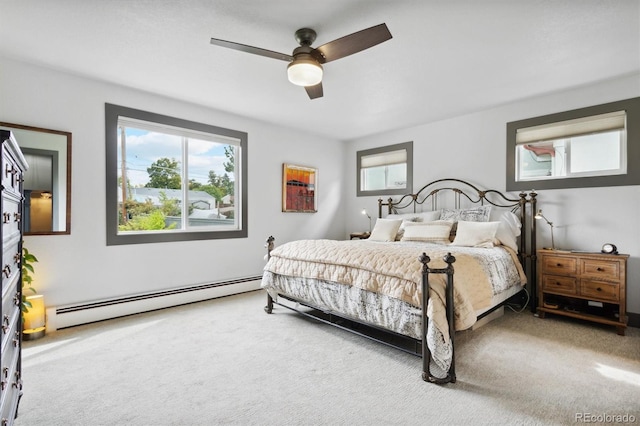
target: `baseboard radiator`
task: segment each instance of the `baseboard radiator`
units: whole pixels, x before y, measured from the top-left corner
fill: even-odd
[[[198,285],[111,299],[88,303],[58,307],[48,307],[46,314],[46,326],[48,332],[84,324],[150,311],[212,299],[255,290],[259,289],[261,277],[255,276],[219,282]]]

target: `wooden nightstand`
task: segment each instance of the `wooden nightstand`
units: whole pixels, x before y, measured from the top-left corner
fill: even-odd
[[[627,324],[626,307],[626,263],[629,255],[621,254],[616,255],[596,253],[583,253],[548,250],[537,250],[538,272],[538,295],[539,305],[536,310],[542,319],[546,312],[615,326],[619,335],[624,335]]]
[[[355,232],[350,234],[350,238],[351,240],[356,239],[367,239],[369,238],[371,234],[368,232]]]

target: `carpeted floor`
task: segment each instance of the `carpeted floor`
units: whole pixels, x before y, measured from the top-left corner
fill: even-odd
[[[551,424],[571,424],[585,420],[621,420],[625,414],[640,422],[640,329],[629,328],[626,337],[617,336],[614,329],[550,316],[543,320],[527,312],[519,314],[507,310],[504,316],[479,329],[457,333],[457,383],[440,386],[422,382],[420,358],[277,308],[272,316],[263,313],[264,292],[249,293],[62,330],[23,345],[23,394],[16,426],[57,425],[270,425]]]

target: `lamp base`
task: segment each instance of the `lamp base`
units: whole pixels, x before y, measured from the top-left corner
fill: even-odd
[[[41,338],[45,336],[45,327],[40,327],[40,328],[33,330],[28,331],[30,332],[23,331],[23,340],[27,341],[40,339]]]

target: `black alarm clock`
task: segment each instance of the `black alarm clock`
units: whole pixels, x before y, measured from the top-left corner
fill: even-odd
[[[618,254],[617,248],[616,245],[615,245],[611,243],[604,243],[602,247],[601,252],[607,254]]]

